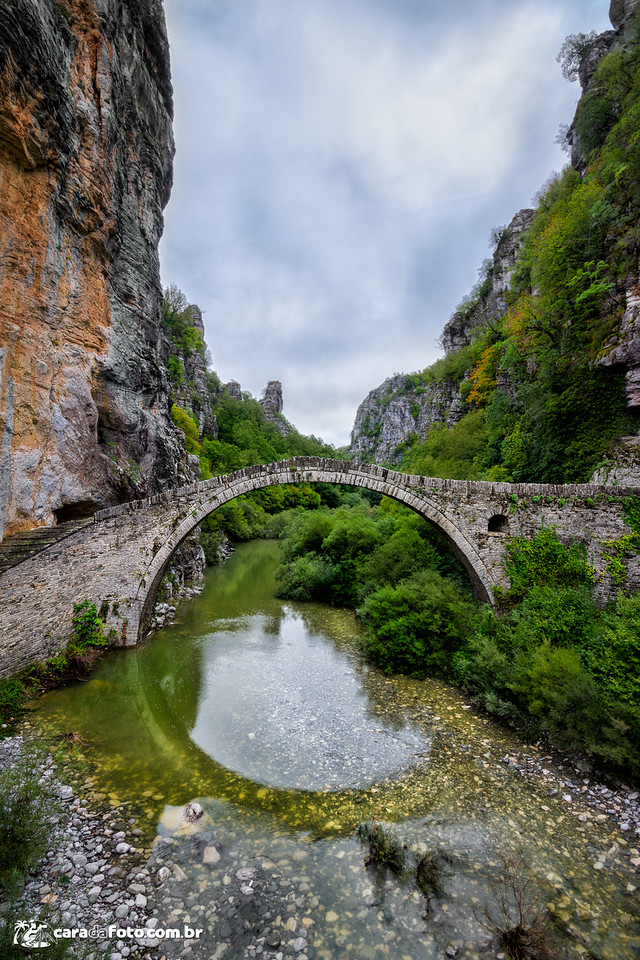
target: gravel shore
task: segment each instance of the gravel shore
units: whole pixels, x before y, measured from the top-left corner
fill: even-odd
[[[283,875],[274,861],[257,854],[249,863],[217,838],[215,823],[208,823],[199,804],[195,801],[174,812],[172,824],[161,823],[154,838],[140,828],[124,806],[111,807],[96,801],[97,784],[91,777],[72,779],[74,786],[59,781],[53,758],[47,758],[41,771],[41,781],[51,783],[65,810],[51,835],[51,847],[28,883],[19,903],[20,916],[30,921],[40,916],[61,927],[83,929],[94,933],[85,943],[90,957],[118,960],[171,960],[181,957],[197,960],[219,960],[223,957],[272,960],[311,959],[318,955],[313,946],[314,913],[318,905],[301,862],[299,873]],[[620,847],[637,874],[640,869],[640,802],[637,790],[622,784],[615,788],[598,782],[571,762],[525,747],[523,751],[503,756],[498,762],[514,776],[522,776],[544,784],[549,796],[562,801],[579,822],[578,829],[588,833],[590,823],[612,820],[620,833]],[[21,736],[0,741],[0,768],[9,767],[28,746]],[[168,928],[179,933],[177,939],[165,939],[162,932]],[[465,750],[467,746],[450,741],[451,748]],[[189,881],[181,867],[189,863]],[[112,936],[101,935],[112,926]],[[638,889],[631,882],[628,892]]]

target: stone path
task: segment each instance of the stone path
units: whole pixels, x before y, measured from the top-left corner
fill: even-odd
[[[92,523],[92,519],[84,519],[63,523],[55,526],[38,528],[8,537],[0,542],[0,577],[7,570],[23,561],[31,558],[52,544],[69,536],[88,524]]]

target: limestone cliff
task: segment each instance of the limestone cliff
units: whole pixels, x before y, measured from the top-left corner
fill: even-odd
[[[186,329],[181,337],[170,329],[170,351],[169,370],[172,386],[172,401],[191,413],[197,424],[200,438],[206,435],[215,439],[218,435],[217,420],[212,408],[216,397],[223,389],[216,374],[207,369],[207,356],[201,308],[194,304],[190,304],[183,313],[183,321],[186,325]]]
[[[400,459],[403,445],[413,436],[424,438],[432,425],[437,422],[455,422],[461,412],[461,403],[457,384],[449,380],[424,388],[416,375],[394,375],[370,392],[358,408],[351,438],[351,450],[358,460],[372,460],[376,462],[394,463]]]
[[[157,249],[172,181],[172,99],[167,38],[161,0],[3,0],[0,22],[0,431],[2,435],[0,473],[0,528],[6,533],[91,513],[95,508],[176,482],[181,441],[169,419],[168,343],[160,319],[161,294]]]
[[[280,381],[277,380],[268,382],[265,389],[263,398],[259,401],[263,409],[267,421],[275,425],[281,434],[286,437],[293,429],[283,416],[283,398],[282,385]]]
[[[609,14],[613,29],[594,38],[582,57],[578,74],[582,91],[582,97],[567,136],[571,149],[572,164],[577,170],[584,171],[587,164],[586,150],[580,134],[581,107],[591,98],[599,96],[597,69],[602,59],[613,49],[619,49],[629,42],[637,42],[634,31],[637,31],[636,16],[638,12],[638,0],[611,0]],[[627,279],[624,292],[624,312],[619,330],[607,345],[599,364],[604,367],[623,367],[626,371],[626,392],[628,407],[640,410],[640,268],[636,267]],[[627,454],[621,452],[620,468],[622,476],[627,468]],[[623,443],[620,451],[627,450]]]
[[[441,372],[435,367],[418,373],[395,375],[369,393],[358,409],[352,433],[350,451],[358,458],[380,462],[397,463],[407,442],[424,439],[434,423],[443,422],[450,424],[457,422],[465,412],[460,386],[466,369],[448,370],[445,366]],[[471,295],[453,315],[444,328],[441,338],[446,357],[469,344],[473,332],[499,318],[507,310],[506,295],[524,235],[534,216],[534,210],[525,209],[518,212],[507,227],[499,232],[492,259],[485,264],[483,278]]]
[[[496,232],[496,243],[492,259],[486,263],[482,280],[470,296],[455,312],[445,326],[440,340],[446,354],[469,344],[473,331],[490,323],[505,314],[507,307],[506,295],[509,289],[512,275],[523,241],[523,234],[531,224],[535,214],[533,209],[526,208],[516,213],[507,227]]]

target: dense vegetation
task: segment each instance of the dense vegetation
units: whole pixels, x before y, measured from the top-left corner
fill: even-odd
[[[450,666],[455,680],[477,695],[488,710],[508,719],[526,719],[535,729],[547,731],[558,745],[582,752],[606,764],[640,775],[640,595],[629,597],[622,593],[602,611],[598,609],[593,595],[594,576],[585,554],[578,546],[567,547],[559,543],[553,530],[543,530],[535,541],[512,540],[507,563],[512,572],[513,598],[519,601],[502,617],[486,607],[467,641],[456,653]]]

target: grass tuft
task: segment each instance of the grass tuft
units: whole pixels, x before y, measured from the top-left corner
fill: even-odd
[[[406,873],[406,848],[392,833],[379,822],[374,819],[370,822],[360,823],[357,830],[357,835],[362,844],[368,847],[368,856],[365,862],[367,866],[372,865],[379,869],[387,869],[395,875],[401,877]]]

